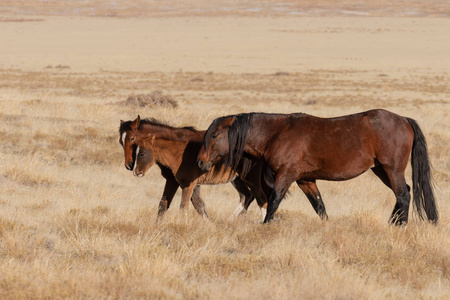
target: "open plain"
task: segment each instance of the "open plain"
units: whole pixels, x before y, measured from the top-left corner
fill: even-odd
[[[0,297],[4,299],[137,299],[449,299],[450,291],[450,8],[447,1],[359,1],[357,6],[351,1],[282,1],[176,1],[5,1],[0,8]],[[187,212],[179,212],[180,192],[162,222],[156,223],[157,208],[165,183],[156,165],[141,179],[125,169],[118,131],[120,120],[133,120],[136,116],[157,118],[176,126],[193,126],[204,130],[217,116],[245,112],[302,112],[324,117],[343,115],[374,108],[383,108],[417,120],[427,139],[441,221],[436,226],[420,220],[413,211],[407,227],[388,226],[388,219],[396,201],[393,193],[369,172],[347,182],[318,182],[330,220],[321,221],[298,186],[292,186],[289,195],[281,204],[273,223],[261,225],[259,209],[253,204],[246,215],[230,219],[239,197],[231,185],[202,186],[202,193],[211,221],[202,220],[191,206]],[[131,95],[151,95],[176,102],[178,106],[127,101]],[[411,168],[407,167],[407,182],[411,184]]]

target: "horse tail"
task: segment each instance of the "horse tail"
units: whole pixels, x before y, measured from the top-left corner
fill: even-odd
[[[432,177],[431,173],[426,141],[424,136],[417,122],[410,118],[406,118],[414,131],[414,137],[411,156],[413,191],[413,200],[419,216],[423,221],[423,212],[424,210],[428,219],[434,223],[437,223],[438,219],[438,213],[435,198],[432,187]]]

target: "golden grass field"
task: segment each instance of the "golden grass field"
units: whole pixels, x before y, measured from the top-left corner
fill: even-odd
[[[304,7],[293,1],[266,1],[260,10],[254,9],[258,2],[199,1],[199,10],[190,2],[167,1],[167,7],[158,9],[154,1],[73,1],[69,6],[60,1],[5,1],[0,10],[0,299],[251,299],[450,299],[450,42],[449,8],[445,1],[392,1],[387,9],[384,2],[360,1],[357,7],[350,1],[305,1]],[[138,115],[164,120],[176,126],[192,125],[204,130],[217,116],[245,112],[302,112],[324,117],[348,114],[373,108],[383,108],[417,120],[427,139],[440,217],[437,227],[422,221],[413,212],[407,227],[388,226],[388,219],[396,201],[393,193],[370,172],[348,182],[318,182],[330,220],[321,222],[302,192],[294,185],[270,224],[261,224],[259,210],[254,203],[245,216],[229,218],[239,200],[232,185],[202,186],[202,193],[211,221],[202,220],[192,207],[180,213],[180,191],[161,224],[155,222],[164,182],[156,165],[141,179],[125,169],[118,133],[120,120],[132,120]],[[129,95],[148,94],[158,91],[173,98],[179,106],[126,106],[125,101]],[[411,184],[411,169],[407,168],[407,182]]]

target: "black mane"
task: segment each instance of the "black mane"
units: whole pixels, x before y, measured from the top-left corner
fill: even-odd
[[[235,120],[229,128],[228,130],[229,148],[230,154],[226,162],[231,168],[237,170],[242,159],[243,159],[245,143],[249,129],[250,129],[251,123],[254,113],[250,113],[246,114],[240,114],[235,116]],[[243,172],[246,173],[249,166],[247,166],[247,160],[243,160],[245,166],[241,166]]]
[[[192,126],[179,127],[175,127],[171,126],[168,122],[155,119],[156,118],[145,118],[140,121],[140,124],[146,124],[166,127],[172,129],[185,129],[193,132],[197,132],[196,128]],[[131,125],[133,121],[127,121],[122,123],[119,129],[119,133],[121,134],[125,131],[131,130]]]
[[[224,116],[225,117],[220,117],[214,120],[206,133],[204,142],[206,147],[209,145],[211,132],[215,130],[220,123],[227,118],[234,117],[235,119],[234,121],[228,129],[229,149],[229,155],[224,159],[224,163],[229,166],[234,170],[238,172],[243,176],[248,172],[251,166],[251,162],[244,157],[244,148],[247,134],[251,126],[251,123],[254,113],[243,113],[243,114]]]

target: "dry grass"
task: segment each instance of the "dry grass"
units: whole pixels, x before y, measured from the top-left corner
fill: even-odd
[[[349,70],[312,70],[308,73],[284,74],[146,73],[104,73],[74,74],[69,71],[29,73],[18,70],[2,70],[0,78],[1,135],[0,248],[0,298],[231,298],[351,298],[378,299],[445,298],[449,296],[450,259],[448,187],[450,179],[448,109],[448,75],[424,74],[379,76],[378,72],[368,71],[363,73]],[[437,185],[436,192],[442,220],[437,227],[421,222],[414,215],[408,227],[388,227],[387,220],[394,203],[394,196],[371,173],[344,183],[319,182],[331,220],[320,222],[301,192],[293,187],[289,198],[284,200],[273,224],[260,225],[258,208],[252,207],[247,215],[233,220],[229,216],[237,202],[237,196],[229,185],[203,187],[203,193],[212,222],[202,221],[191,208],[185,216],[177,210],[179,194],[163,223],[155,223],[157,205],[164,183],[155,168],[143,179],[135,179],[122,165],[122,153],[117,134],[120,119],[132,119],[139,113],[144,117],[164,118],[179,126],[191,124],[204,129],[213,118],[222,114],[253,110],[289,112],[296,110],[324,116],[354,112],[376,106],[386,108],[416,118],[426,132]],[[144,108],[114,105],[130,93],[149,93],[141,81],[156,82],[153,86],[177,97],[179,108],[159,107]]]

